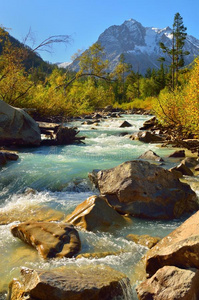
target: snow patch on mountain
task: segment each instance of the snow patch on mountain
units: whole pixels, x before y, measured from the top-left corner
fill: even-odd
[[[162,29],[154,27],[145,27],[140,23],[133,19],[129,19],[120,25],[115,25],[111,26],[104,31],[99,37],[97,41],[99,43],[103,46],[106,54],[105,59],[108,59],[110,63],[109,72],[113,71],[119,61],[121,54],[124,54],[125,62],[131,64],[133,70],[137,72],[139,70],[140,73],[144,75],[149,67],[152,68],[159,68],[160,66],[159,58],[165,55],[159,46],[160,42],[164,43],[166,47],[172,48],[172,29],[168,27]],[[185,65],[191,63],[195,57],[199,55],[199,40],[188,34],[185,43],[184,50],[190,52],[190,55],[185,57]],[[76,71],[78,70],[78,63],[74,62],[69,68]]]

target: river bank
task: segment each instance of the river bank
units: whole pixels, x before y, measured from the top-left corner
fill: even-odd
[[[81,254],[110,252],[113,254],[102,257],[70,259],[64,258],[59,261],[45,261],[37,255],[35,250],[12,237],[10,230],[11,226],[18,223],[23,217],[40,218],[45,215],[48,220],[59,220],[73,211],[76,206],[97,191],[92,188],[87,178],[89,172],[95,169],[102,169],[111,168],[125,161],[135,159],[148,150],[152,150],[165,159],[165,168],[169,169],[179,163],[180,158],[168,158],[169,154],[174,152],[173,148],[168,146],[162,149],[159,143],[146,144],[135,140],[131,140],[123,134],[137,132],[144,122],[152,116],[134,115],[122,115],[121,118],[107,119],[95,124],[82,124],[85,120],[79,120],[65,125],[78,127],[82,136],[86,136],[85,144],[77,145],[43,147],[19,149],[20,159],[16,162],[11,162],[1,170],[1,190],[0,197],[2,213],[10,217],[10,223],[1,226],[0,242],[2,267],[1,268],[1,291],[7,291],[8,284],[14,277],[18,277],[22,266],[47,270],[63,266],[80,266],[105,264],[126,274],[130,279],[133,288],[140,276],[138,271],[135,277],[135,267],[147,248],[126,239],[129,233],[153,235],[163,237],[181,224],[185,218],[169,221],[156,221],[133,218],[133,223],[117,231],[108,233],[100,232],[95,233],[84,231],[79,232],[82,243]],[[191,178],[185,176],[182,180],[188,180],[196,192],[199,193],[198,182],[198,175]],[[127,121],[133,126],[128,128],[120,128],[123,121]]]

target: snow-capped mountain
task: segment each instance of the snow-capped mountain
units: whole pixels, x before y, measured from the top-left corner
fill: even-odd
[[[97,41],[99,43],[103,46],[106,54],[106,59],[108,59],[110,63],[109,71],[112,71],[118,63],[121,54],[124,54],[125,62],[132,64],[132,69],[136,72],[138,72],[144,75],[149,67],[152,68],[157,68],[160,66],[160,62],[158,62],[158,58],[165,56],[159,46],[159,43],[162,42],[171,49],[172,41],[172,29],[169,27],[162,29],[151,27],[145,27],[140,23],[133,19],[131,19],[126,21],[121,25],[116,26],[116,25],[110,27],[103,32],[99,37]],[[191,63],[195,57],[199,55],[199,40],[193,37],[194,36],[187,35],[186,42],[185,40],[184,50],[191,52],[188,56],[185,56],[185,65]],[[73,70],[77,69],[77,62],[70,65]]]

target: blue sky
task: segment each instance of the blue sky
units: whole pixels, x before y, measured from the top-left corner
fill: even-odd
[[[199,39],[199,28],[198,24],[199,14],[199,0],[105,0],[7,0],[0,0],[0,25],[11,29],[9,33],[19,40],[22,41],[27,34],[30,28],[33,34],[36,45],[48,37],[52,35],[66,34],[71,36],[72,40],[70,44],[66,47],[63,45],[58,44],[54,46],[53,53],[40,52],[41,57],[45,60],[53,63],[70,61],[71,56],[79,49],[85,50],[95,42],[103,31],[110,26],[115,25],[119,25],[131,18],[137,20],[144,26],[151,26],[161,28],[172,25],[175,13],[179,12],[183,18],[184,24],[187,28],[187,33],[192,35]]]

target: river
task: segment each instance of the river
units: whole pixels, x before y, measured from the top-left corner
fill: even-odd
[[[163,237],[173,230],[182,223],[184,219],[169,221],[153,221],[134,218],[132,224],[115,232],[104,233],[100,232],[96,233],[79,230],[82,246],[81,253],[104,252],[110,251],[116,253],[102,258],[88,258],[52,260],[45,261],[37,255],[37,251],[12,236],[10,232],[11,225],[16,224],[17,216],[30,213],[35,207],[39,207],[40,211],[44,213],[49,211],[56,210],[57,214],[61,213],[68,214],[73,211],[76,206],[90,196],[99,193],[91,187],[87,174],[94,169],[104,169],[113,167],[125,161],[137,159],[141,154],[150,149],[165,159],[165,168],[169,168],[175,165],[179,160],[166,158],[170,153],[174,152],[174,148],[163,148],[156,144],[145,144],[138,141],[132,141],[121,133],[127,132],[132,133],[138,130],[147,119],[152,116],[134,115],[123,115],[118,119],[108,119],[100,122],[98,126],[88,125],[82,125],[82,121],[77,121],[66,125],[71,126],[77,126],[80,131],[80,135],[86,135],[85,144],[76,145],[30,148],[19,149],[20,159],[16,162],[11,162],[1,168],[0,187],[0,214],[12,214],[14,223],[0,226],[0,292],[3,292],[0,299],[5,299],[4,295],[10,281],[15,277],[19,277],[21,267],[48,269],[70,265],[88,265],[105,264],[126,274],[130,278],[133,288],[139,278],[136,265],[147,249],[127,240],[126,236],[130,233],[141,234]],[[125,128],[118,127],[126,119],[133,127]],[[199,177],[191,178],[191,183],[198,182]],[[35,190],[35,192],[27,191],[27,187]],[[134,291],[133,299],[137,299]],[[199,193],[199,189],[197,187],[195,192]]]

